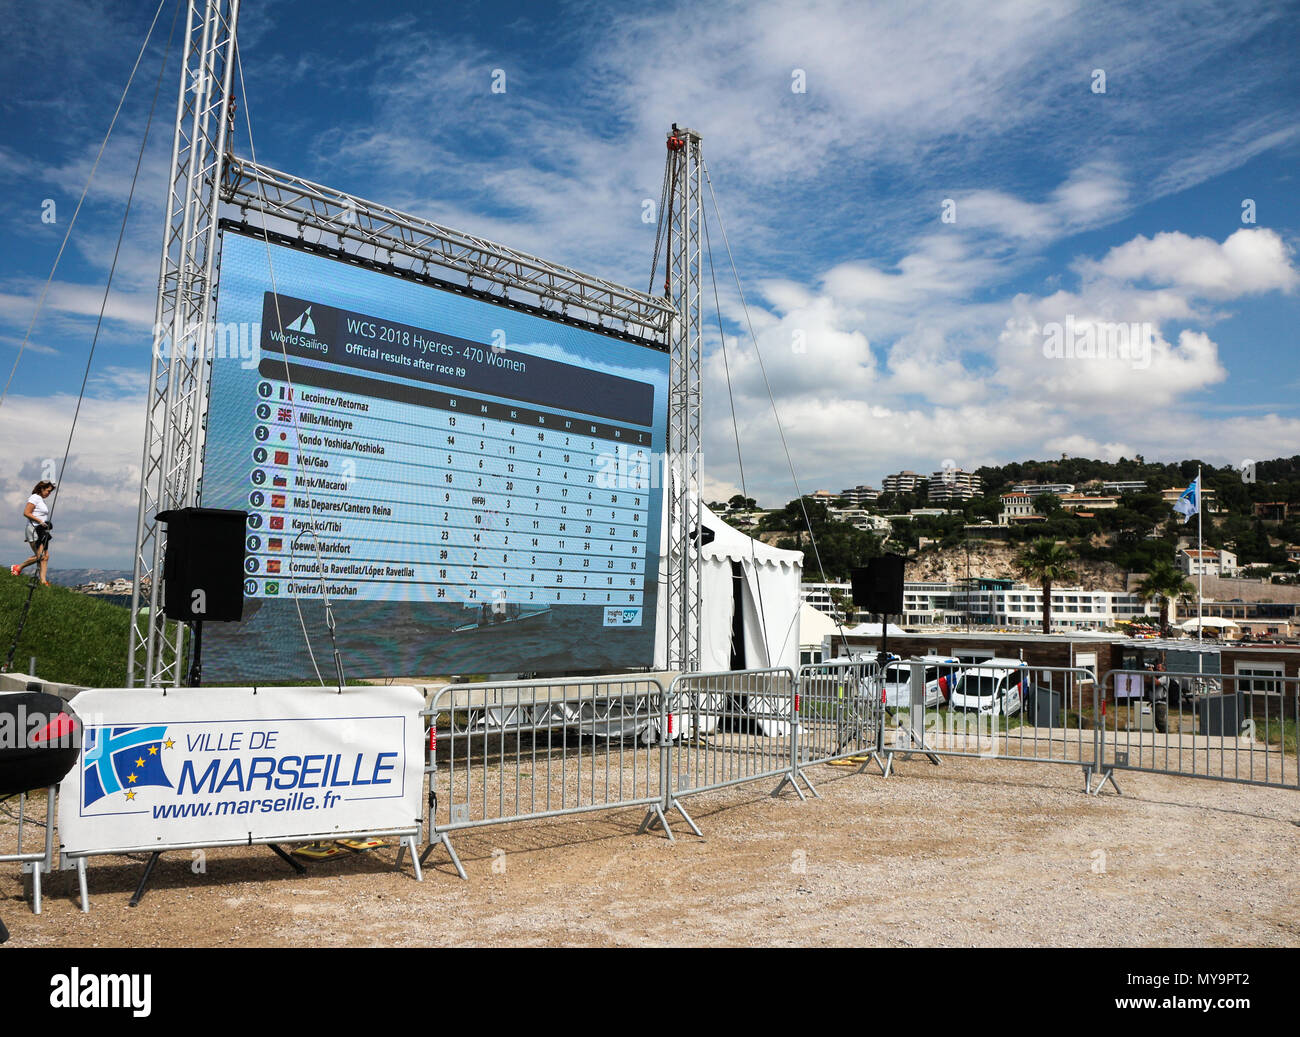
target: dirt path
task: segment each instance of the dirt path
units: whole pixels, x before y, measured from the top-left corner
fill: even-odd
[[[594,946],[1065,945],[1300,946],[1300,796],[1295,792],[1132,774],[1121,776],[1125,797],[1085,798],[1076,768],[951,759],[937,769],[920,760],[898,763],[891,779],[827,767],[812,769],[822,800],[771,799],[763,782],[687,801],[707,839],[699,841],[677,824],[678,843],[636,834],[640,810],[507,826],[462,834],[455,841],[471,879],[460,882],[440,849],[433,852],[423,885],[392,869],[393,848],[314,865],[300,878],[264,848],[208,851],[204,874],[180,851],[163,858],[144,903],[126,908],[144,859],[100,858],[90,865],[91,914],[78,912],[69,875],[52,876],[43,915],[35,918],[22,900],[17,864],[0,865],[0,915],[13,933],[9,946],[318,946],[575,945]],[[12,846],[12,827],[6,819],[0,833]]]

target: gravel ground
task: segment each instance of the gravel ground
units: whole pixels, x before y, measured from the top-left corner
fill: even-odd
[[[686,804],[707,838],[698,841],[674,815],[675,845],[656,835],[637,835],[640,809],[525,823],[461,833],[454,840],[471,880],[459,881],[440,848],[431,855],[422,885],[393,868],[394,847],[315,864],[300,878],[263,847],[208,851],[201,874],[185,852],[164,855],[143,904],[126,907],[145,858],[98,858],[90,865],[91,913],[79,913],[69,873],[49,877],[44,914],[33,917],[23,899],[17,864],[0,864],[0,915],[13,933],[9,946],[816,946],[1300,946],[1300,796],[1295,792],[1132,773],[1120,775],[1124,796],[1084,797],[1081,772],[1072,767],[947,758],[940,768],[915,758],[898,762],[892,778],[823,766],[809,770],[823,797],[801,804],[789,793],[772,800],[768,781],[691,798]],[[0,823],[0,847],[13,847],[12,823]]]

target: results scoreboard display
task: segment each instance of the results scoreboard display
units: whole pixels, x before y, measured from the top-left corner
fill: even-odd
[[[662,503],[660,460],[665,449],[668,354],[662,350],[228,230],[224,233],[216,334],[256,344],[213,359],[201,505],[247,510],[244,623],[205,626],[205,675],[217,681],[291,680],[313,672],[302,630],[304,622],[320,667],[333,668],[320,598],[330,597],[345,674],[350,677],[520,671],[550,673],[650,665],[653,654]]]

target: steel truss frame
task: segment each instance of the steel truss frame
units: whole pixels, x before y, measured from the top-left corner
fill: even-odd
[[[365,261],[435,275],[446,271],[466,275],[470,289],[476,280],[483,281],[482,292],[498,286],[505,299],[520,291],[535,299],[540,307],[596,323],[615,322],[629,335],[663,342],[673,307],[668,302],[602,278],[580,272],[512,248],[232,155],[228,161],[220,198],[243,211],[261,214],[269,230],[276,230],[269,220],[282,220],[296,227],[301,237],[307,228],[336,237],[339,247]]]
[[[685,671],[698,669],[702,628],[700,542],[702,534],[700,484],[702,465],[701,408],[702,327],[701,314],[702,277],[703,167],[700,133],[675,127],[669,143],[680,139],[682,146],[668,157],[671,216],[667,259],[669,290],[675,312],[670,339],[668,459],[665,474],[669,536],[667,574],[667,667]]]
[[[194,505],[199,498],[218,255],[218,206],[221,202],[258,215],[267,231],[294,230],[304,242],[308,231],[335,237],[340,248],[366,262],[437,276],[447,272],[465,276],[468,288],[516,301],[520,297],[565,319],[583,320],[638,339],[668,343],[670,350],[668,457],[679,477],[666,472],[671,538],[668,554],[668,640],[670,665],[693,666],[698,656],[701,617],[698,544],[688,538],[700,525],[700,251],[702,211],[700,137],[691,132],[675,185],[671,299],[659,298],[226,153],[239,0],[189,0],[188,25],[177,111],[154,337],[138,517],[127,684],[176,687],[182,682],[185,628],[160,616],[165,535],[155,519],[160,511]]]
[[[185,626],[160,619],[164,535],[155,518],[159,512],[192,505],[198,497],[207,383],[207,363],[218,254],[215,185],[220,182],[225,154],[239,0],[189,0],[162,245],[137,522],[127,675],[128,686],[180,685],[183,669]],[[147,617],[141,615],[143,594],[147,593]]]

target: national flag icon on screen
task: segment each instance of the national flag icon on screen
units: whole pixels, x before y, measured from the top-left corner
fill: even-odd
[[[277,559],[272,559],[267,561],[266,566],[266,572],[269,574],[279,574],[281,570],[281,562]]]
[[[276,488],[287,488],[287,479],[282,476],[275,476],[273,479],[273,486]]]
[[[291,387],[281,386],[279,390],[279,398],[283,400],[293,401],[293,391]]]
[[[286,506],[286,496],[283,494],[272,494],[271,503],[272,508],[281,509]]]
[[[101,799],[122,792],[126,801],[135,800],[137,789],[148,786],[173,787],[163,767],[163,752],[170,747],[166,726],[99,728],[87,726],[84,732],[83,770],[82,774],[83,806],[89,806]]]
[[[269,520],[269,528],[275,530],[283,530],[284,526],[284,517],[276,515],[278,516],[271,516]]]
[[[291,408],[285,407],[278,408],[278,421],[291,421],[293,416]]]
[[[267,543],[268,545],[268,550],[277,552],[283,550],[283,543],[282,538],[269,538]]]
[[[264,589],[267,596],[276,596],[279,592],[279,585],[278,581],[267,581],[264,585]]]
[[[276,450],[274,453],[274,464],[279,465],[289,465],[289,452],[286,450]]]

